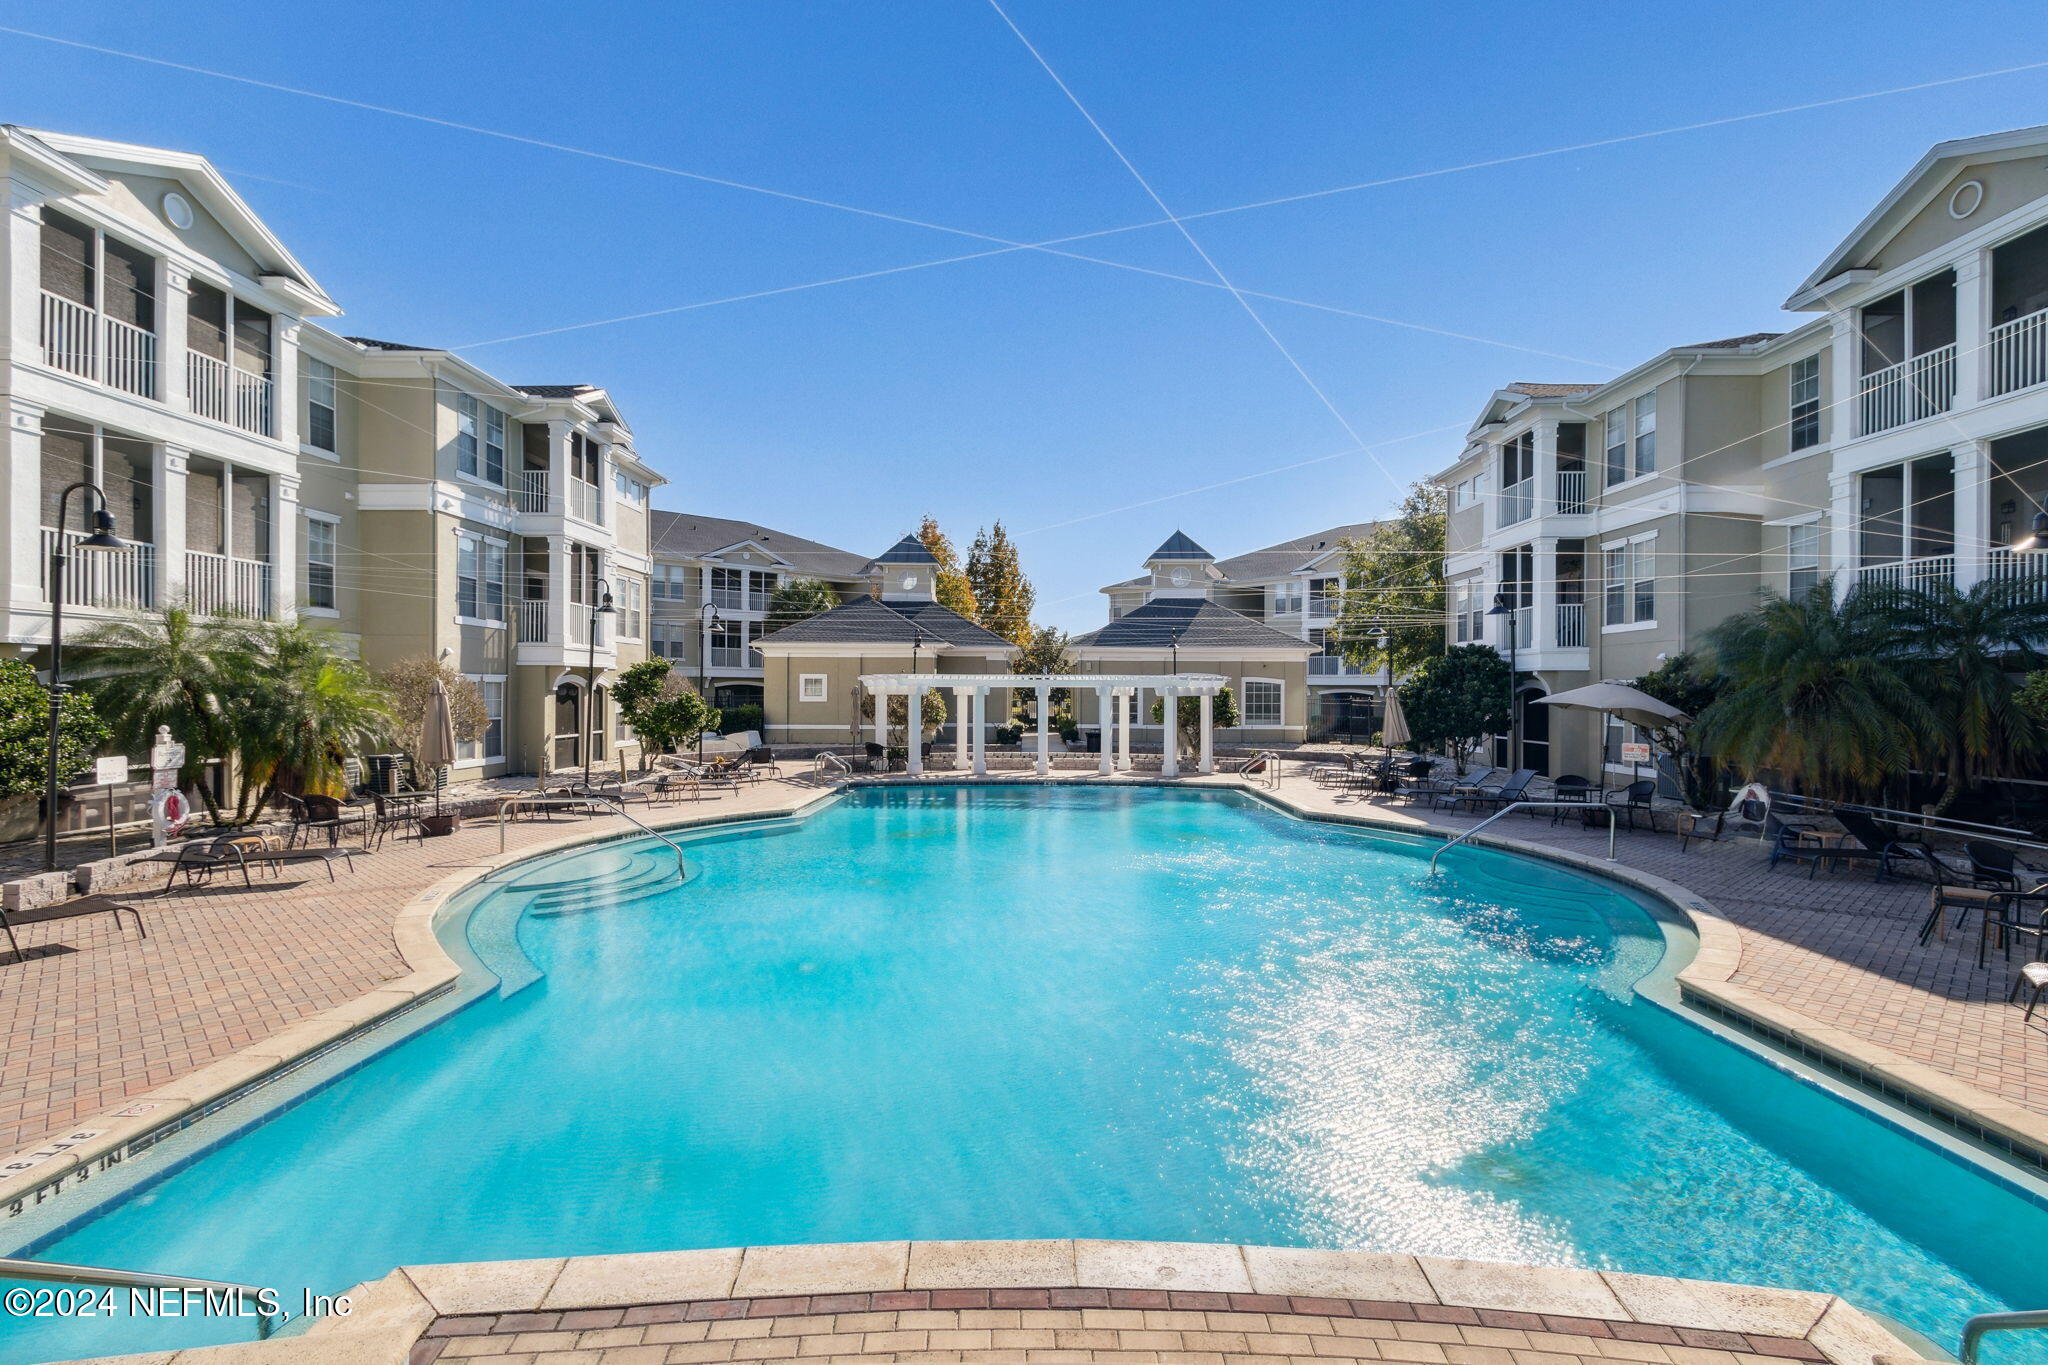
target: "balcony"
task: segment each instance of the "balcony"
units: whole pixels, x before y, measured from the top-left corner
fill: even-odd
[[[549,639],[547,602],[543,599],[526,599],[517,601],[513,604],[516,630],[516,642],[521,643],[546,643]]]
[[[1953,554],[1904,559],[1860,566],[1857,571],[1856,586],[1863,587],[1920,591],[1955,582],[1956,559]]]
[[[1956,345],[1952,343],[1863,376],[1859,384],[1858,405],[1860,431],[1867,436],[1950,411],[1956,387]]]
[[[1990,331],[1988,364],[1990,393],[1995,396],[2018,391],[2048,381],[2048,308],[1994,326]]]
[[[1557,602],[1556,609],[1556,645],[1560,648],[1586,648],[1587,644],[1585,603],[1581,601]]]
[[[742,647],[714,646],[710,650],[710,667],[723,670],[758,669],[762,667],[762,657],[751,649]]]
[[[65,605],[113,610],[137,610],[155,607],[157,599],[156,553],[154,545],[130,543],[117,550],[89,550],[68,555],[64,577]],[[51,600],[48,560],[60,533],[46,526],[41,537],[42,594],[45,601]],[[67,532],[63,533],[66,549],[71,552],[86,535],[82,532]]]
[[[1312,678],[1333,678],[1362,679],[1373,675],[1375,671],[1351,663],[1339,655],[1314,655],[1308,659],[1308,676]]]
[[[196,415],[231,425],[260,436],[273,435],[274,384],[270,377],[252,373],[198,352],[187,352],[187,377],[190,408]]]
[[[551,510],[551,501],[548,483],[548,469],[520,470],[513,492],[515,506],[520,513],[545,514]]]
[[[199,551],[186,551],[186,599],[191,609],[202,614],[234,614],[263,618],[272,616],[272,565],[266,562]]]
[[[1591,512],[1591,507],[1588,498],[1588,484],[1586,471],[1582,468],[1571,470],[1560,469],[1556,475],[1556,510],[1560,515],[1582,515]]]
[[[743,589],[714,587],[707,592],[708,600],[713,607],[722,609],[739,610],[745,607],[746,594]]]
[[[603,525],[603,511],[600,490],[597,486],[573,478],[568,481],[568,515],[593,525]]]
[[[1500,497],[1499,524],[1503,526],[1515,524],[1527,520],[1535,514],[1535,481],[1531,477],[1503,487]]]
[[[1987,558],[1985,578],[2010,584],[2014,590],[2035,599],[2048,599],[2048,550],[2018,551],[2001,547],[1992,550]]]
[[[41,297],[40,337],[44,360],[54,368],[140,397],[157,397],[156,355],[157,339],[154,334],[126,322],[100,314],[86,305],[44,290]]]

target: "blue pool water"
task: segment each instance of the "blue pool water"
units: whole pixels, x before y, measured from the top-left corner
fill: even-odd
[[[1666,951],[1664,934],[1639,902],[1600,880],[1498,852],[1454,850],[1438,883],[1424,880],[1428,846],[1290,820],[1236,796],[1131,790],[943,789],[852,793],[799,826],[693,840],[690,883],[660,882],[665,844],[611,845],[531,864],[502,881],[468,924],[479,954],[519,989],[489,994],[34,1250],[48,1259],[154,1268],[332,1292],[405,1263],[805,1241],[1076,1236],[1354,1246],[1833,1289],[1949,1342],[1969,1312],[2048,1302],[2048,1210],[1635,993]],[[14,1362],[246,1337],[240,1323],[0,1323],[0,1357]]]

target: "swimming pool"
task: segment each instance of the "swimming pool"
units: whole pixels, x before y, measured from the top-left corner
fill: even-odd
[[[1230,793],[1035,786],[856,790],[803,821],[692,838],[693,879],[678,887],[664,843],[607,844],[522,865],[470,896],[467,944],[505,983],[225,1142],[197,1129],[166,1144],[157,1177],[31,1254],[333,1292],[406,1263],[786,1242],[1062,1236],[1330,1245],[1620,1269],[1832,1290],[1950,1342],[1967,1313],[2048,1302],[2048,1267],[2018,1249],[2048,1244],[2048,1208],[1639,994],[1681,934],[1616,885],[1539,861],[1461,847],[1426,881],[1428,844],[1296,820]],[[223,1322],[0,1323],[0,1359],[33,1360],[247,1337]]]

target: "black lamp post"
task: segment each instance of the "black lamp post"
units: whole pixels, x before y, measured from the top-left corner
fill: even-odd
[[[1510,716],[1510,739],[1509,768],[1518,768],[1521,761],[1520,736],[1521,725],[1516,706],[1518,670],[1517,662],[1518,648],[1517,613],[1519,603],[1507,592],[1497,592],[1486,615],[1507,617],[1506,632],[1509,646],[1510,678],[1509,696]]]
[[[710,632],[711,627],[725,620],[714,605],[707,603],[703,609],[702,616],[703,629],[700,635],[700,697],[708,707],[710,698],[708,690],[708,668],[711,649]],[[703,760],[704,729],[699,727],[697,758],[700,765]]]
[[[1389,673],[1389,684],[1383,685],[1381,698],[1382,706],[1381,714],[1383,739],[1383,746],[1386,750],[1386,757],[1391,760],[1391,744],[1385,742],[1386,695],[1391,678],[1389,661],[1386,654],[1389,633],[1384,625],[1376,624],[1367,631],[1367,637],[1379,657],[1381,669]]]
[[[595,694],[597,675],[595,659],[600,616],[617,614],[607,580],[599,576],[592,584],[597,599],[590,613],[587,636],[588,654],[585,704],[588,721],[585,728],[583,763],[583,779],[586,790],[590,787],[592,756],[600,730],[601,719],[598,714]]]
[[[104,492],[91,482],[74,482],[61,491],[56,529],[49,558],[49,579],[52,605],[51,624],[48,745],[45,790],[45,870],[56,870],[60,736],[62,701],[66,689],[61,679],[62,622],[69,554],[65,541],[69,502],[73,492],[84,491],[88,505],[96,498],[99,508],[91,513],[92,532],[75,546],[81,550],[121,549],[125,546],[115,533],[115,524]]]

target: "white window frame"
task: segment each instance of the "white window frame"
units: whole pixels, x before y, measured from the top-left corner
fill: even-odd
[[[1277,615],[1287,615],[1299,613],[1304,609],[1305,595],[1303,584],[1298,580],[1288,580],[1274,585],[1272,614]]]
[[[508,423],[504,412],[463,390],[454,390],[454,405],[456,420],[456,476],[466,481],[494,488],[504,488]]]
[[[1635,398],[1633,405],[1632,440],[1631,444],[1632,474],[1634,478],[1646,478],[1657,471],[1656,437],[1657,429],[1657,390],[1653,388]]]
[[[1622,403],[1605,413],[1602,422],[1602,481],[1604,487],[1614,487],[1629,481],[1628,403]]]
[[[1786,592],[1789,599],[1799,600],[1813,587],[1817,587],[1824,577],[1822,562],[1825,533],[1819,514],[1786,526]],[[1799,585],[1798,576],[1806,571],[1813,575],[1812,581],[1804,587]],[[1810,539],[1810,548],[1803,549],[1800,545],[1802,539]]]
[[[476,685],[483,699],[488,720],[483,732],[477,739],[458,741],[457,767],[479,766],[505,760],[505,708],[508,679],[506,674],[465,674]],[[491,752],[494,722],[497,753]]]
[[[1657,588],[1655,549],[1658,533],[1650,532],[1620,540],[1602,543],[1601,616],[1603,633],[1653,629],[1656,625],[1661,595]],[[1642,588],[1647,582],[1651,595],[1651,613],[1645,617],[1639,611]],[[1619,611],[1616,618],[1617,590]]]
[[[641,580],[631,576],[621,576],[617,607],[617,639],[638,642],[643,639],[644,617],[644,600]]]
[[[457,532],[458,542],[456,624],[488,628],[504,628],[506,624],[507,602],[506,580],[509,543],[505,539],[468,531]],[[476,582],[475,615],[463,612],[463,580],[472,578]],[[491,615],[491,585],[497,585],[497,616]],[[475,573],[463,574],[464,556],[469,557]]]
[[[1263,727],[1270,728],[1285,727],[1285,681],[1268,677],[1246,676],[1240,679],[1240,713],[1241,725],[1246,728]],[[1273,692],[1273,719],[1255,718],[1252,705],[1252,691],[1256,683],[1262,691],[1270,687]]]
[[[1821,428],[1822,408],[1821,397],[1820,358],[1817,354],[1793,361],[1787,369],[1788,418],[1787,429],[1788,451],[1803,452],[1822,445]],[[1811,438],[1802,442],[1799,438],[1801,419],[1806,416],[1812,417]]]
[[[698,627],[693,622],[653,620],[650,624],[649,650],[652,655],[668,659],[675,663],[687,660],[685,642],[697,637]],[[674,652],[664,648],[663,645],[673,645]]]
[[[338,389],[335,368],[314,356],[301,354],[304,362],[308,413],[302,443],[305,449],[324,458],[339,458],[339,443]],[[314,427],[312,413],[323,408],[327,413],[332,444],[321,446],[311,438]]]
[[[320,561],[313,556],[313,526],[324,527],[330,538],[329,556],[325,563],[330,575],[329,590],[332,600],[325,606],[313,604],[309,595],[301,610],[302,614],[330,618],[339,616],[339,531],[341,520],[340,516],[301,506],[301,510],[306,526],[304,541],[306,571],[302,576],[302,588],[309,594],[312,582],[311,568]]]
[[[801,703],[825,703],[828,699],[828,674],[799,674],[797,700]]]

